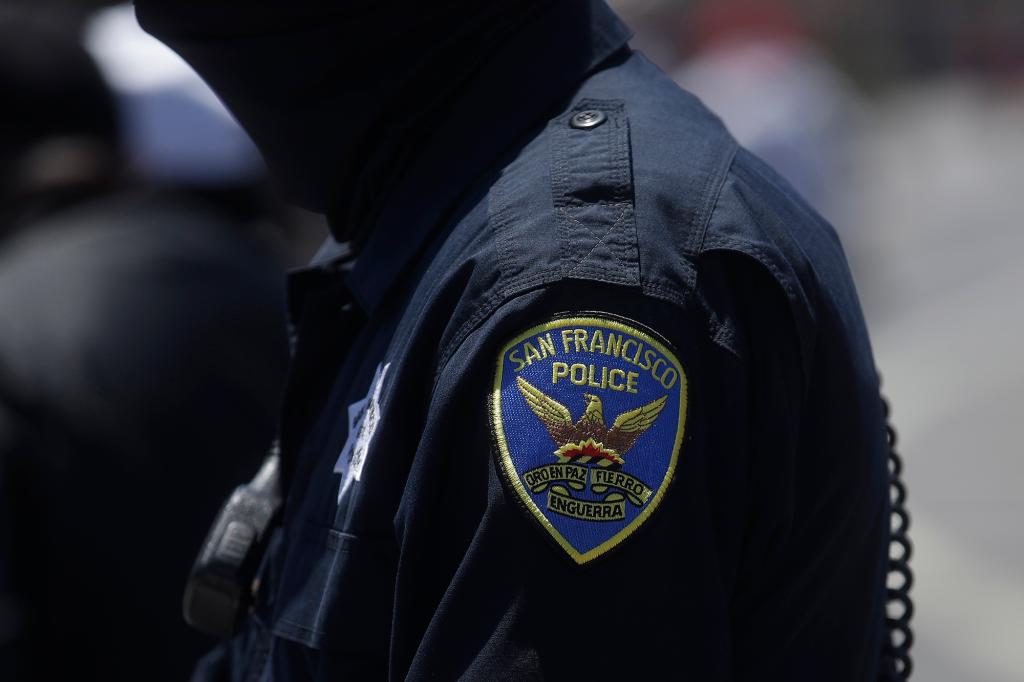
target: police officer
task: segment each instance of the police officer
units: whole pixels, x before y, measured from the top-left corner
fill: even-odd
[[[333,237],[312,265],[290,281],[296,339],[291,384],[280,427],[285,509],[259,572],[256,600],[241,632],[201,663],[199,679],[530,679],[867,680],[875,676],[882,634],[887,508],[884,429],[873,362],[856,296],[836,234],[775,173],[735,143],[716,118],[627,45],[628,32],[601,1],[409,4],[397,3],[265,3],[236,10],[228,3],[137,1],[139,19],[202,72],[250,131],[293,200],[328,214]]]

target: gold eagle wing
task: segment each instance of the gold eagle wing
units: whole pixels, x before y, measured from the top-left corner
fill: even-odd
[[[533,412],[545,426],[554,441],[559,445],[563,445],[573,428],[572,416],[568,408],[559,402],[546,395],[521,377],[516,377],[516,383],[527,404]]]
[[[605,444],[613,448],[621,455],[625,454],[642,434],[646,430],[652,426],[663,410],[667,402],[667,396],[663,396],[651,402],[634,409],[621,413],[615,420],[609,432]]]

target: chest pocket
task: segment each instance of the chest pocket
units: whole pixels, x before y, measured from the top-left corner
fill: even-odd
[[[304,525],[290,544],[274,604],[271,630],[274,635],[339,657],[360,659],[365,663],[378,658],[382,666],[386,664],[389,643],[397,552],[392,538],[376,539],[351,535],[327,527]]]

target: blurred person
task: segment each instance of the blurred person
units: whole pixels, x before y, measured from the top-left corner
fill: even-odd
[[[0,85],[5,99],[0,113],[0,245],[19,228],[50,213],[111,190],[120,180],[117,104],[105,81],[76,38],[74,22],[57,15],[2,8],[3,39],[0,43]]]
[[[232,636],[197,667],[198,680],[513,679],[873,680],[879,669],[889,523],[884,420],[868,338],[841,248],[833,230],[772,169],[736,144],[715,116],[627,45],[629,32],[601,1],[575,0],[510,3],[237,3],[137,0],[139,20],[196,66],[249,130],[292,200],[328,215],[333,237],[310,267],[292,277],[296,342],[280,433],[281,522],[264,526],[265,515],[219,517],[211,532],[210,556],[259,554],[257,536],[270,537],[254,581],[240,570],[235,584],[251,601],[228,604],[205,578],[205,549],[191,582],[210,593],[210,604],[189,612],[195,624]],[[261,476],[250,489],[273,487]]]
[[[855,202],[849,200],[850,145],[859,117],[859,101],[851,85],[812,41],[794,9],[784,0],[716,0],[699,3],[676,22],[690,58],[671,72],[675,81],[699,97],[721,117],[739,142],[769,163],[803,195],[816,209],[842,225],[857,222],[847,213]]]
[[[250,143],[219,107],[196,105],[197,78],[163,46],[141,32],[128,8],[101,13],[87,28],[90,46],[101,45],[104,70],[117,85],[127,85],[133,65],[147,86],[114,94],[74,33],[56,30],[25,15],[0,14],[0,90],[6,94],[1,131],[4,239],[0,244],[0,680],[180,680],[208,642],[180,620],[180,592],[207,520],[232,481],[251,473],[271,441],[286,364],[282,267],[263,239],[260,226],[273,219],[261,185],[263,173]],[[119,46],[133,45],[130,63],[117,64]],[[176,118],[151,118],[177,100]],[[150,67],[159,64],[166,79],[154,83]]]

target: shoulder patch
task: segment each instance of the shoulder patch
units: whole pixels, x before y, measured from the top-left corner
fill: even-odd
[[[529,513],[573,560],[582,565],[621,544],[649,518],[661,501],[673,477],[682,443],[687,409],[687,381],[683,367],[672,351],[662,342],[627,321],[595,312],[556,319],[530,329],[508,342],[499,355],[490,405],[499,468]]]

